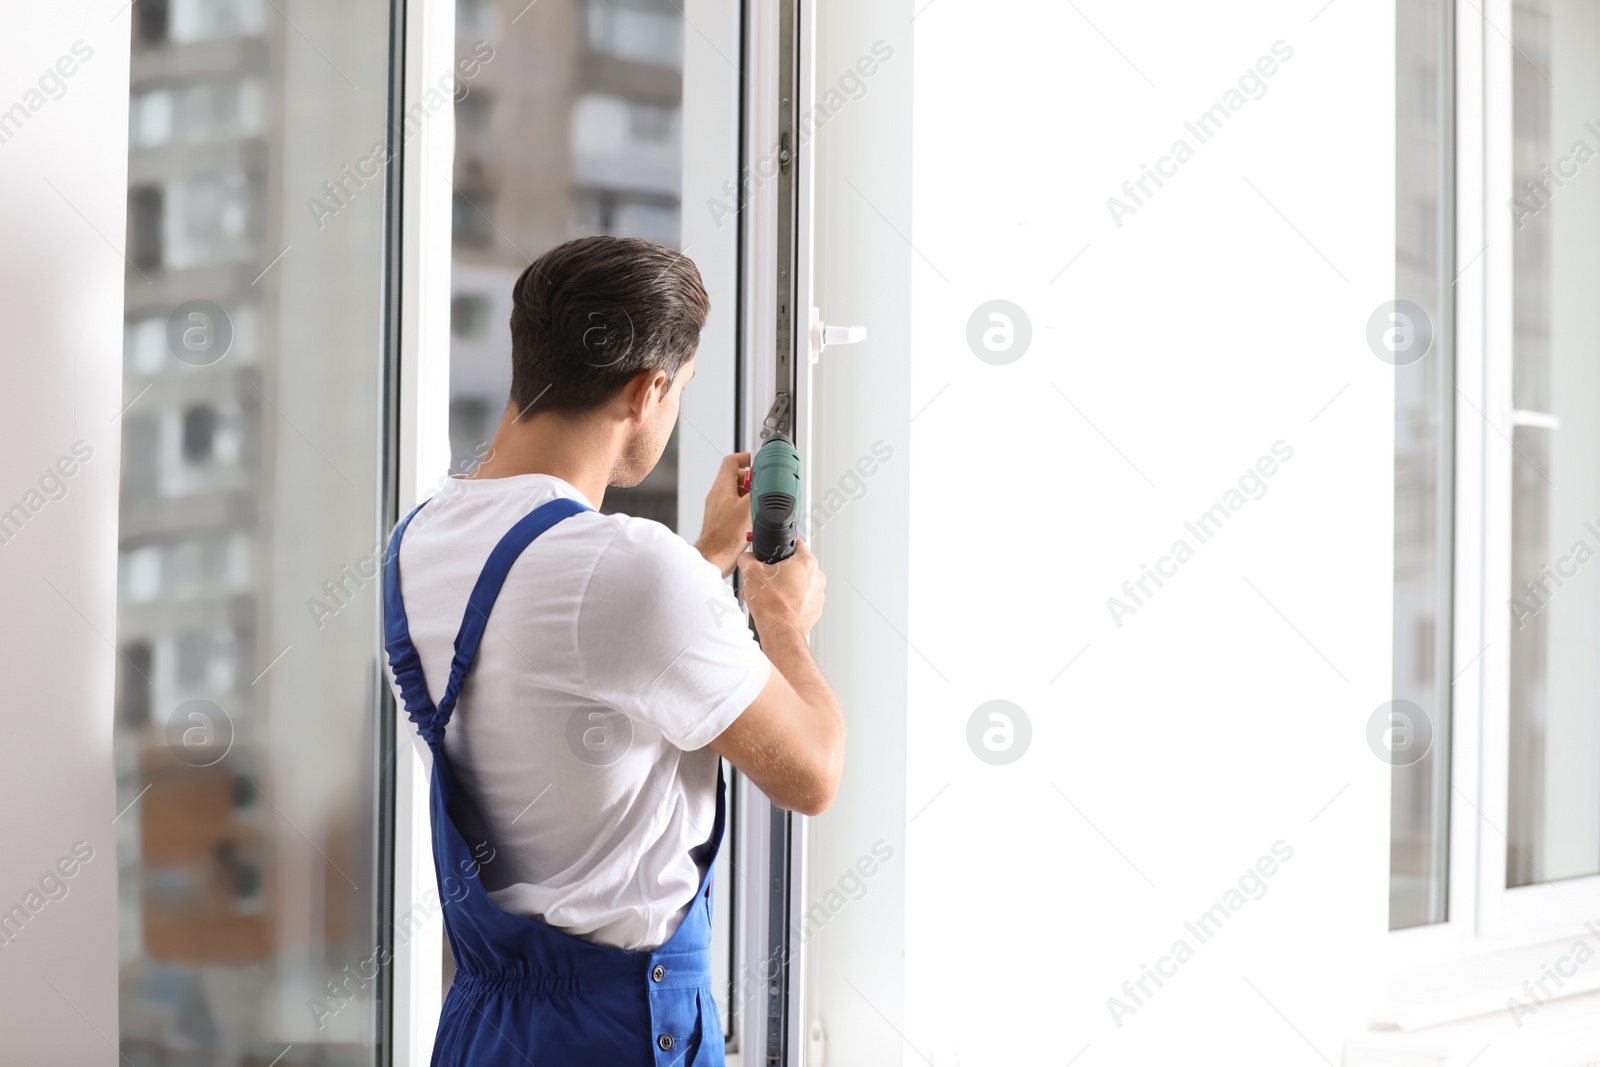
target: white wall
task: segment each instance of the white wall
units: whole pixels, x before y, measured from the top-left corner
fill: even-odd
[[[825,881],[882,836],[897,855],[816,938],[813,1002],[828,1031],[828,1064],[1068,1062],[1088,1045],[1082,1064],[1315,1062],[1364,1030],[1387,924],[1388,771],[1363,739],[1368,716],[1389,697],[1392,371],[1365,347],[1365,321],[1392,289],[1393,8],[1386,4],[1124,4],[883,2],[823,5],[818,88],[882,35],[897,55],[820,140],[819,272],[829,321],[863,321],[874,333],[858,350],[827,353],[817,403],[818,483],[880,435],[897,451],[821,545],[831,600],[818,647],[851,717],[850,765],[838,807],[816,825],[814,874]],[[967,745],[968,718],[996,698],[1019,704],[1032,724],[1028,751],[1009,766],[983,763]],[[1032,346],[1008,366],[981,361],[966,341],[971,313],[996,298],[1020,305],[1031,322]],[[1282,40],[1293,53],[1205,144],[1185,129]],[[1185,530],[1279,442],[1292,453],[1206,544]],[[1187,928],[1279,842],[1293,853],[1204,945]],[[1182,138],[1194,154],[1118,227],[1106,202]],[[1118,626],[1106,603],[1182,538],[1195,554]],[[1194,954],[1137,1004],[1122,990],[1182,940]],[[1111,996],[1138,1010],[1114,1021]]]
[[[0,909],[38,907],[0,949],[0,1027],[9,1063],[80,1065],[117,1062],[117,872],[112,819],[116,814],[111,750],[116,588],[116,556],[124,259],[129,15],[114,16],[121,3],[69,0],[40,4],[12,1],[0,12],[0,115],[20,101],[29,115],[0,145],[0,314],[4,388],[0,388],[0,510],[43,503],[0,548],[0,669],[7,682],[0,770],[6,816],[0,824]],[[79,441],[92,455],[54,492],[58,499],[27,495]],[[38,97],[27,94],[79,41],[93,53]],[[73,877],[39,886],[65,856]]]
[[[950,782],[910,839],[907,1035],[913,1044],[968,1063],[999,1063],[1094,1045],[1096,1064],[1182,1062],[1204,1048],[1219,1062],[1293,1062],[1309,1043],[1336,1060],[1344,1034],[1363,1027],[1372,968],[1387,925],[1387,769],[1366,746],[1366,720],[1388,698],[1392,371],[1364,346],[1365,321],[1392,289],[1392,11],[1387,5],[1311,6],[1237,2],[1226,5],[1005,4],[979,15],[959,5],[932,6],[917,20],[915,222],[913,406],[950,384],[913,428],[913,515],[911,640],[933,663],[912,662],[911,795],[928,796]],[[1033,723],[1032,748],[1009,767],[986,767],[967,749],[961,728],[976,705],[999,697],[1022,705]],[[972,309],[998,297],[1021,305],[1032,320],[1033,347],[1007,367],[979,361],[963,336]],[[1186,929],[1280,841],[1294,853],[1206,944]],[[1281,442],[1293,454],[1206,544],[1185,529]],[[1185,128],[1281,42],[1275,72],[1205,144]],[[1106,201],[1183,139],[1195,152],[1135,214],[1114,222]],[[1114,619],[1107,602],[1182,539],[1195,551],[1134,615]],[[1141,1004],[1121,989],[1182,942],[1195,954]],[[936,971],[948,953],[997,978],[963,998]],[[1138,1010],[1113,1020],[1111,996]],[[980,918],[963,930],[948,921],[961,912]],[[994,566],[951,568],[987,555]]]

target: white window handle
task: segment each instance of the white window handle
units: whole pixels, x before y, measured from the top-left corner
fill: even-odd
[[[811,326],[810,333],[812,362],[816,362],[822,351],[830,345],[851,344],[860,342],[867,337],[867,329],[863,326],[832,326],[822,324],[820,310],[814,307],[811,310]]]

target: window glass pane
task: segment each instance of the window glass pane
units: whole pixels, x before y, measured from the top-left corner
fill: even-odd
[[[1397,755],[1392,765],[1390,923],[1393,930],[1446,919],[1450,686],[1451,446],[1453,397],[1451,200],[1453,157],[1451,149],[1452,39],[1448,0],[1402,0],[1397,5],[1396,136],[1396,297],[1422,310],[1430,337],[1433,345],[1416,361],[1395,360],[1394,700],[1417,707],[1431,725],[1432,744],[1418,759]],[[1395,724],[1416,731],[1417,724]]]
[[[1591,161],[1600,142],[1593,123],[1600,114],[1600,6],[1593,0],[1518,0],[1514,8],[1513,154],[1514,280],[1514,394],[1509,796],[1507,884],[1512,887],[1600,873],[1600,681],[1596,669],[1600,626],[1600,440],[1600,249],[1600,180]]]
[[[588,48],[597,54],[614,56],[627,60],[672,67],[681,67],[683,25],[675,6],[663,0],[610,0],[610,2],[592,2],[587,4],[586,41]]]
[[[389,4],[383,0],[144,0],[132,8],[128,247],[121,500],[116,745],[120,887],[120,1053],[128,1065],[339,1067],[377,1062],[377,907],[386,889],[377,863],[376,588],[369,559],[379,533],[380,343],[384,181],[343,179],[385,133]]]
[[[639,237],[680,248],[682,53],[682,14],[668,0],[583,0],[559,4],[465,0],[457,6],[457,48],[460,59],[478,73],[463,78],[455,109],[456,135],[451,375],[451,435],[454,469],[464,471],[476,464],[505,409],[509,397],[511,288],[529,262],[566,239],[596,232]],[[677,525],[677,446],[675,433],[657,469],[638,487],[608,490],[603,508]]]

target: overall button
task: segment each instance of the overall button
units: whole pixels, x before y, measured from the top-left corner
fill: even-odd
[[[658,1037],[657,1045],[664,1051],[670,1051],[674,1045],[674,1039],[671,1035],[663,1034]]]
[[[651,973],[652,980],[658,983],[664,979],[666,972],[664,966],[658,964],[653,969]]]

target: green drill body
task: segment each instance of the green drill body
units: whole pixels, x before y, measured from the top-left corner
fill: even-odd
[[[798,529],[797,519],[801,487],[800,459],[792,443],[782,435],[774,434],[763,443],[752,458],[750,498],[752,515],[752,553],[762,562],[773,563],[787,558],[794,553]]]

